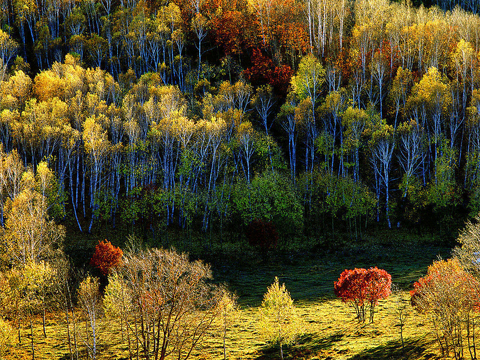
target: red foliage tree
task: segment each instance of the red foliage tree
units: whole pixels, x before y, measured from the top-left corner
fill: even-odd
[[[90,261],[90,265],[91,265],[99,269],[103,275],[108,275],[114,267],[120,265],[123,252],[120,248],[116,247],[106,240],[102,241],[99,241],[95,248],[95,251]]]
[[[272,59],[262,54],[261,49],[253,49],[251,60],[252,62],[252,66],[243,71],[243,75],[254,85],[261,85],[267,83],[274,87],[276,93],[280,95],[285,95],[287,92],[291,77],[293,74],[293,70],[287,65],[275,66],[275,65]]]
[[[365,313],[368,306],[370,313],[370,321],[373,322],[374,312],[375,307],[380,299],[386,299],[391,293],[391,275],[384,270],[375,267],[367,270],[362,268],[350,270],[346,269],[341,274],[338,281],[334,282],[334,291],[336,296],[341,298],[343,302],[352,302],[356,312],[358,321],[365,322]]]
[[[287,65],[282,65],[278,67],[275,67],[271,76],[268,81],[270,85],[272,85],[276,92],[282,96],[287,94],[288,89],[292,75],[293,75],[293,71],[291,67]]]
[[[243,73],[248,80],[254,84],[261,83],[266,83],[267,79],[271,77],[272,72],[275,67],[273,60],[268,57],[263,55],[261,49],[253,49],[251,58],[252,66],[244,71]]]
[[[246,232],[246,236],[248,241],[251,246],[257,247],[263,252],[267,252],[267,251],[276,247],[278,239],[278,234],[273,223],[257,219],[249,224]]]

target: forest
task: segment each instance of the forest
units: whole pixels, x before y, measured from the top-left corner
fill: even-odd
[[[35,356],[41,331],[46,339],[48,317],[60,316],[69,348],[57,358],[108,358],[106,349],[97,348],[98,322],[110,317],[121,321],[116,333],[128,347],[118,351],[126,358],[187,358],[194,355],[217,319],[223,319],[223,351],[236,296],[220,280],[232,285],[236,273],[255,266],[287,272],[299,268],[296,257],[337,256],[346,262],[332,265],[336,272],[328,291],[319,289],[318,296],[332,296],[333,282],[345,267],[367,267],[341,276],[375,282],[360,295],[339,288],[336,296],[353,303],[362,324],[367,320],[363,301],[369,296],[371,324],[377,301],[388,297],[399,273],[401,289],[394,294],[402,304],[407,290],[412,290],[411,302],[419,313],[428,313],[436,301],[431,299],[449,287],[462,296],[455,305],[469,310],[456,315],[457,324],[437,337],[442,356],[475,357],[475,319],[480,289],[475,270],[480,206],[480,18],[476,0],[391,1],[387,0],[0,0],[0,315],[0,349],[14,358]],[[293,312],[290,296],[279,273],[269,275],[258,295],[270,284],[262,305],[267,317],[272,315],[268,306],[280,302]],[[424,249],[430,258],[411,260],[419,267],[399,269],[393,262],[404,263],[391,252],[408,248]],[[18,331],[18,344],[28,329],[32,349],[3,346],[11,325]],[[403,307],[392,309],[392,321],[403,330]],[[287,333],[271,341],[283,347],[299,339]],[[168,323],[168,311],[190,321]],[[453,259],[439,260],[435,256],[447,254],[455,246]],[[402,332],[401,353],[390,358],[406,358]],[[375,252],[361,261],[351,254]],[[377,258],[394,277],[379,268]],[[301,299],[311,298],[295,288]],[[456,288],[459,280],[469,286]]]
[[[384,1],[312,1],[272,0],[250,2],[205,0],[168,2],[103,1],[3,1],[0,40],[1,67],[0,135],[3,146],[2,162],[15,162],[18,173],[1,172],[0,224],[4,225],[6,199],[13,200],[22,188],[13,184],[24,170],[36,175],[42,161],[54,175],[47,197],[57,205],[48,215],[55,220],[75,219],[77,231],[90,233],[97,227],[130,224],[155,236],[171,226],[187,233],[243,233],[246,226],[256,218],[273,223],[281,238],[335,233],[337,228],[346,229],[357,238],[368,225],[438,230],[443,238],[455,238],[457,229],[480,210],[479,166],[480,134],[480,90],[478,16],[449,2],[437,4],[451,10]]]

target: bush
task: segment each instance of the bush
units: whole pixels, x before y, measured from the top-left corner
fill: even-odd
[[[265,221],[257,219],[249,224],[246,231],[246,236],[250,246],[257,247],[263,252],[276,248],[278,240],[278,234],[273,223],[269,221]]]
[[[237,217],[238,223],[246,226],[255,219],[261,219],[272,222],[282,239],[291,238],[303,232],[303,207],[293,185],[288,177],[277,172],[266,171],[261,175],[256,175],[250,185],[246,182],[240,182],[236,184],[232,194],[233,209],[232,210],[233,216]]]
[[[417,281],[414,285],[414,290],[410,291],[412,305],[421,313],[427,315],[437,333],[436,337],[443,356],[448,356],[452,351],[456,359],[464,358],[464,347],[468,346],[471,358],[475,358],[475,336],[474,331],[476,314],[479,310],[478,306],[480,302],[480,283],[470,274],[463,269],[457,258],[446,260],[436,261],[428,268],[427,275]]]
[[[362,268],[350,270],[344,270],[339,277],[338,281],[334,282],[334,287],[335,295],[341,298],[343,302],[352,302],[356,312],[357,317],[360,322],[365,322],[365,315],[367,308],[369,308],[370,318],[370,322],[373,322],[374,316],[374,310],[379,300],[387,298],[391,293],[391,275],[384,270],[375,267],[367,270]]]
[[[460,245],[455,248],[453,252],[454,256],[458,259],[464,270],[468,272],[478,279],[480,279],[480,213],[472,221],[468,221],[458,237],[457,241]]]
[[[102,241],[99,241],[95,248],[95,252],[90,261],[90,265],[91,265],[99,269],[103,275],[108,275],[114,267],[120,265],[123,252],[120,248],[116,247],[106,240]]]

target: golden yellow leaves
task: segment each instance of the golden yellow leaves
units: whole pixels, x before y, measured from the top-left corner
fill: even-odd
[[[7,66],[10,61],[13,57],[17,51],[18,45],[11,37],[9,34],[0,29],[0,59],[3,65]],[[0,70],[0,80],[2,80],[5,74]]]
[[[261,310],[261,319],[259,323],[259,329],[264,337],[269,341],[279,344],[280,348],[281,358],[283,359],[282,345],[288,344],[294,341],[297,336],[301,333],[301,325],[292,299],[284,284],[280,285],[277,277],[275,277],[274,283],[268,288],[263,300]]]
[[[49,257],[57,246],[62,242],[65,235],[65,230],[63,226],[56,225],[53,220],[49,220],[47,212],[47,203],[43,195],[32,189],[35,183],[32,171],[23,172],[22,180],[23,190],[16,196],[12,199],[8,198],[5,205],[5,229],[2,237],[3,241],[4,253],[7,257],[6,261],[13,264],[25,264],[30,261],[36,262]]]
[[[83,131],[82,135],[85,148],[86,152],[94,156],[103,156],[109,150],[110,144],[109,139],[108,141],[107,131],[103,129],[96,116],[91,116],[93,117],[88,117],[83,125]]]
[[[449,89],[449,82],[445,75],[442,75],[436,67],[431,67],[418,83],[413,86],[411,95],[408,100],[408,106],[425,106],[434,111],[446,111],[449,105],[451,105],[452,101],[451,95]]]
[[[314,102],[318,98],[322,86],[325,81],[325,70],[318,59],[313,54],[309,54],[303,57],[299,65],[296,75],[292,77],[291,84],[293,92],[298,95],[301,100],[310,97]]]
[[[14,109],[23,109],[26,101],[30,98],[32,89],[32,79],[21,70],[19,70],[12,76],[6,81],[0,82],[0,108],[13,110]]]
[[[55,97],[64,99],[65,95],[65,81],[49,70],[50,71],[44,71],[39,74],[35,77],[34,86],[33,88],[35,97],[40,101],[44,101]]]

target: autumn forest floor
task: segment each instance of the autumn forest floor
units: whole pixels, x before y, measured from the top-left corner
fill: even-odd
[[[234,325],[227,334],[227,359],[245,359],[268,360],[279,359],[278,349],[267,344],[260,338],[256,326],[258,319],[258,310],[267,287],[272,283],[275,276],[279,277],[281,283],[285,283],[298,309],[302,323],[303,334],[294,345],[285,348],[285,359],[380,359],[439,359],[439,353],[431,327],[425,318],[417,313],[410,305],[408,290],[419,277],[425,275],[427,267],[440,256],[444,258],[449,256],[451,248],[436,244],[432,241],[423,241],[421,245],[402,236],[391,237],[388,232],[375,239],[366,238],[360,243],[344,244],[336,250],[307,252],[300,247],[298,251],[282,251],[261,256],[253,250],[241,249],[232,244],[222,244],[222,256],[204,256],[211,262],[215,281],[224,282],[239,296],[240,311]],[[366,267],[377,266],[388,271],[397,290],[386,300],[380,301],[373,323],[360,324],[355,318],[354,309],[336,299],[333,293],[333,283],[345,268]],[[66,329],[60,316],[52,313],[47,322],[47,338],[43,336],[40,316],[34,327],[36,359],[69,359]],[[120,324],[104,319],[99,323],[99,359],[128,359],[126,341],[122,342]],[[214,328],[208,338],[196,352],[194,359],[223,359],[222,335]],[[29,327],[22,330],[23,342],[13,347],[6,359],[32,359]],[[402,311],[407,316],[403,329],[403,346],[401,340],[399,315]]]

